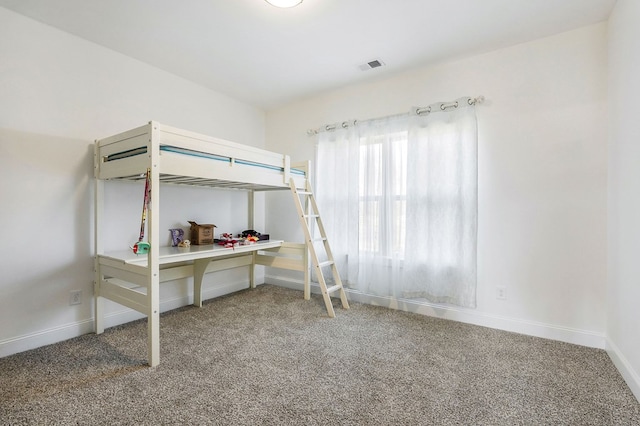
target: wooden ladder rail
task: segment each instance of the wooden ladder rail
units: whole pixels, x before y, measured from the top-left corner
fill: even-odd
[[[320,287],[329,317],[334,318],[335,314],[331,300],[331,294],[338,290],[343,309],[349,309],[349,306],[345,291],[331,250],[324,226],[319,213],[317,204],[308,180],[305,182],[305,191],[299,191],[292,177],[290,180],[290,187],[301,225],[303,229],[308,249],[313,266],[316,271]],[[322,241],[327,258],[325,262],[320,262],[313,242]],[[330,267],[334,282],[332,286],[328,288],[322,268]],[[322,237],[314,241],[311,231],[315,222]],[[301,195],[304,199],[305,207],[302,204]]]

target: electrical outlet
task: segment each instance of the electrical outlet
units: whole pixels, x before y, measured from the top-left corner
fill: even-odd
[[[78,305],[82,303],[82,291],[80,290],[75,290],[70,292],[70,296],[69,303],[71,305]]]
[[[507,298],[506,291],[506,287],[502,286],[497,286],[496,289],[496,298],[500,300],[506,300]]]

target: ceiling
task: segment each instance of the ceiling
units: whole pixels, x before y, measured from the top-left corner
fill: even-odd
[[[485,52],[606,20],[617,0],[304,0],[301,5],[288,9],[278,9],[260,0],[0,0],[0,6],[99,44],[239,100],[267,110],[301,98],[362,81],[382,78],[408,69],[462,56]],[[381,60],[386,66],[362,71],[359,66],[375,59]]]

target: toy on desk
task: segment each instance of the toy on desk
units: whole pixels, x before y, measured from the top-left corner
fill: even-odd
[[[244,241],[245,241],[245,244],[254,244],[259,240],[258,236],[250,235],[246,237]]]
[[[179,242],[177,246],[183,248],[191,247],[189,246],[191,245],[189,240],[183,240]]]
[[[259,237],[260,235],[260,233],[254,230],[246,230],[242,232],[241,236],[245,238],[250,236],[255,237]]]
[[[179,244],[184,241],[184,230],[182,229],[168,229],[171,233],[172,241],[172,247],[180,246]]]
[[[139,240],[132,247],[133,253],[138,254],[145,254],[149,253],[150,248],[150,244],[147,242],[143,242],[144,236],[146,216],[148,205],[150,201],[151,191],[151,185],[150,168],[148,168],[146,174],[144,195],[142,212],[140,232]]]
[[[258,241],[269,240],[269,234],[261,234],[261,233],[251,229],[242,232],[242,233],[238,236],[244,238],[246,242],[248,237],[256,237],[251,239],[249,242],[251,244]]]
[[[234,239],[232,234],[228,233],[225,233],[221,234],[221,241],[218,243],[226,248],[235,248],[235,245],[239,242],[235,239]]]

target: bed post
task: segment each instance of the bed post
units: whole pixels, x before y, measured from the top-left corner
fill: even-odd
[[[159,243],[159,208],[160,204],[159,195],[159,182],[160,142],[155,140],[159,137],[158,123],[152,121],[149,124],[149,137],[147,150],[149,157],[149,162],[151,170],[151,198],[149,207],[148,234],[148,241],[150,245],[150,249],[148,255],[148,286],[147,290],[148,306],[149,310],[147,314],[148,328],[148,361],[150,366],[157,366],[160,361],[159,343],[160,339],[159,331],[160,327],[159,320]]]
[[[95,305],[94,314],[94,330],[96,334],[100,334],[104,332],[104,301],[100,293],[100,288],[102,277],[98,256],[103,253],[102,234],[101,229],[103,212],[104,188],[104,182],[99,179],[99,170],[100,164],[98,143],[97,139],[94,144],[94,301]]]
[[[248,229],[254,229],[255,223],[255,190],[248,190]],[[256,287],[255,278],[256,254],[255,250],[251,255],[252,259],[251,264],[249,270],[249,285],[252,289]]]
[[[290,156],[286,155],[284,155],[284,162],[283,167],[284,171],[283,180],[284,185],[289,185],[291,167],[291,163]]]

